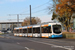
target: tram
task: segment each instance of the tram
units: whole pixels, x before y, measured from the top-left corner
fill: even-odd
[[[14,36],[18,36],[23,37],[21,36],[30,37],[36,37],[49,38],[53,38],[62,37],[62,27],[60,23],[54,23],[48,22],[50,23],[45,23],[41,24],[37,25],[39,24],[35,25],[31,25],[27,26],[19,27],[14,28]]]

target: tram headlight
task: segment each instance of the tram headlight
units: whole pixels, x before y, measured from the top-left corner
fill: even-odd
[[[54,33],[53,34],[54,36]]]

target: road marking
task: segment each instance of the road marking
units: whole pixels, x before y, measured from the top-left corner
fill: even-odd
[[[31,50],[27,47],[24,47],[28,50]]]
[[[55,40],[55,39],[51,41],[57,41],[63,43],[61,42],[65,43],[67,41]],[[75,43],[71,41],[72,42],[68,41],[67,42],[71,43]],[[51,40],[51,39],[50,38],[50,40]]]
[[[51,42],[55,42],[53,43],[57,42],[60,43],[58,42],[62,43],[66,43],[66,41],[64,41],[53,39],[46,39],[41,41],[47,42],[46,43],[50,41]],[[75,42],[71,41],[67,41],[67,43],[69,43],[74,44]],[[31,39],[34,40],[36,39]]]
[[[9,37],[5,37],[8,39],[9,39]]]
[[[14,42],[13,40],[12,42]]]
[[[59,48],[68,49],[68,50],[72,50],[72,48],[67,48],[62,46],[58,46],[59,45],[49,44],[49,43],[45,43],[45,42],[39,42],[39,41],[35,41],[35,40],[29,40],[29,41],[32,41],[32,42],[37,42],[37,43],[46,44],[46,45],[51,45],[51,46],[54,46]],[[3,36],[0,36],[0,37],[5,38]],[[55,41],[59,41],[59,40],[55,40]],[[17,42],[17,44],[21,44]],[[9,38],[9,37],[6,37],[6,38]],[[28,40],[28,39],[27,40]]]
[[[49,43],[45,43],[45,42],[39,42],[39,41],[29,40],[29,41],[36,42],[36,43],[46,44],[46,45],[54,46],[59,48],[63,48],[63,49],[72,50],[72,48],[67,48],[62,46],[59,46],[59,45],[49,44]],[[28,40],[28,39],[27,39]]]
[[[17,44],[20,44],[18,41]]]
[[[61,42],[65,43],[67,41],[63,41],[54,39],[47,39],[45,40],[49,40],[54,42],[57,41],[63,43]],[[71,41],[72,42],[68,41],[67,42],[71,43],[75,43]],[[35,39],[34,38],[34,40],[35,40]]]
[[[5,38],[10,39],[10,37],[2,36],[0,36],[1,38]]]
[[[0,36],[2,38],[4,38],[4,36]]]

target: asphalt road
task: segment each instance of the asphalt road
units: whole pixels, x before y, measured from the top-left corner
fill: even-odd
[[[1,35],[0,38],[0,50],[75,50],[75,40],[67,39],[61,39],[63,38],[57,39],[59,38],[55,39],[51,39],[41,38],[31,38],[23,37],[19,37],[9,36],[9,34],[4,34],[6,35]]]

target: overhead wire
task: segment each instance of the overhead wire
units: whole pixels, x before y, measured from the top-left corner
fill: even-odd
[[[45,5],[46,4],[50,3],[48,2],[47,2],[43,4],[34,8],[32,8],[32,10],[36,9]]]
[[[30,10],[33,10],[43,6],[44,5],[50,3],[48,2],[45,3],[39,6],[33,8]],[[39,10],[35,12],[32,12],[32,14],[35,14],[42,11],[47,10],[47,8],[44,9],[40,10]],[[52,5],[52,4],[51,3],[51,5]],[[28,12],[28,14],[29,14],[29,13]],[[44,15],[44,14],[43,13],[43,15]],[[41,14],[41,16],[42,16],[42,15]]]
[[[35,12],[31,13],[33,14],[46,10],[46,7],[45,9],[39,10]]]
[[[46,4],[50,3],[48,2],[45,3],[39,6],[33,8],[30,10],[33,10],[43,6]],[[21,13],[27,12],[30,11],[28,10]]]

